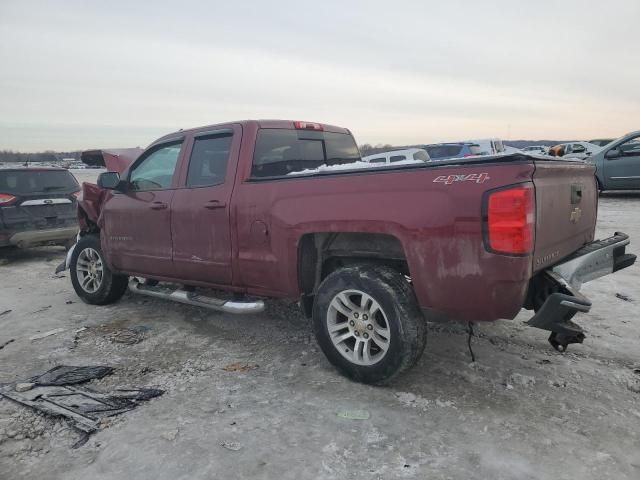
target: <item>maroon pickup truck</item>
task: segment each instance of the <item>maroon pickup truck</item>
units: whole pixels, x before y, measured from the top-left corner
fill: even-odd
[[[119,300],[128,287],[137,292],[230,313],[254,313],[265,307],[260,297],[297,298],[312,321],[317,341],[332,364],[353,379],[370,383],[385,382],[416,362],[426,345],[425,319],[437,312],[466,322],[514,318],[522,308],[534,310],[530,325],[551,331],[550,341],[559,351],[584,338],[581,328],[570,320],[577,312],[587,312],[592,304],[578,292],[581,284],[631,265],[636,256],[625,253],[628,237],[621,233],[594,243],[598,195],[593,166],[582,162],[522,155],[486,156],[438,162],[404,162],[398,165],[365,164],[348,129],[314,123],[270,120],[236,122],[180,131],[164,136],[138,155],[104,154],[107,167],[117,171],[100,174],[97,185],[85,184],[79,206],[80,235],[68,258],[74,290],[87,303],[104,304]]]

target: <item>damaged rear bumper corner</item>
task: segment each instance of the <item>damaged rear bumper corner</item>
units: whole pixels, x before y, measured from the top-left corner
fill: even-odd
[[[570,320],[578,312],[586,313],[591,309],[592,303],[578,291],[584,283],[618,271],[633,265],[637,255],[626,253],[626,247],[630,242],[628,235],[617,231],[614,236],[586,245],[558,264],[543,272],[547,284],[551,284],[552,291],[527,324],[534,327],[544,329],[552,332],[549,340],[553,347],[560,351],[566,350],[567,345],[571,343],[582,343],[584,336],[582,328]]]

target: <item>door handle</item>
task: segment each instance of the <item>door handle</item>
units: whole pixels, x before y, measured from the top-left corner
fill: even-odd
[[[154,210],[163,210],[168,208],[168,206],[166,203],[158,201],[154,201],[150,206],[150,208]]]
[[[208,209],[212,209],[225,208],[227,203],[216,200],[211,200],[204,204],[204,208]]]

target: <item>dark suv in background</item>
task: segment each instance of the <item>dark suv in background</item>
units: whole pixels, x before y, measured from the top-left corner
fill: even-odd
[[[65,245],[75,237],[78,231],[77,210],[77,198],[80,193],[80,187],[74,176],[66,170],[57,168],[36,168],[23,167],[0,169],[0,247],[15,246],[23,248],[44,245]]]

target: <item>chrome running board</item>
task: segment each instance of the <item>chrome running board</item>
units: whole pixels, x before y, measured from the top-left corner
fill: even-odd
[[[265,307],[262,300],[241,301],[237,300],[226,300],[208,296],[180,289],[172,289],[162,286],[151,286],[143,284],[134,278],[129,283],[129,289],[133,292],[152,297],[164,299],[194,306],[201,307],[232,314],[251,314],[263,312]]]

